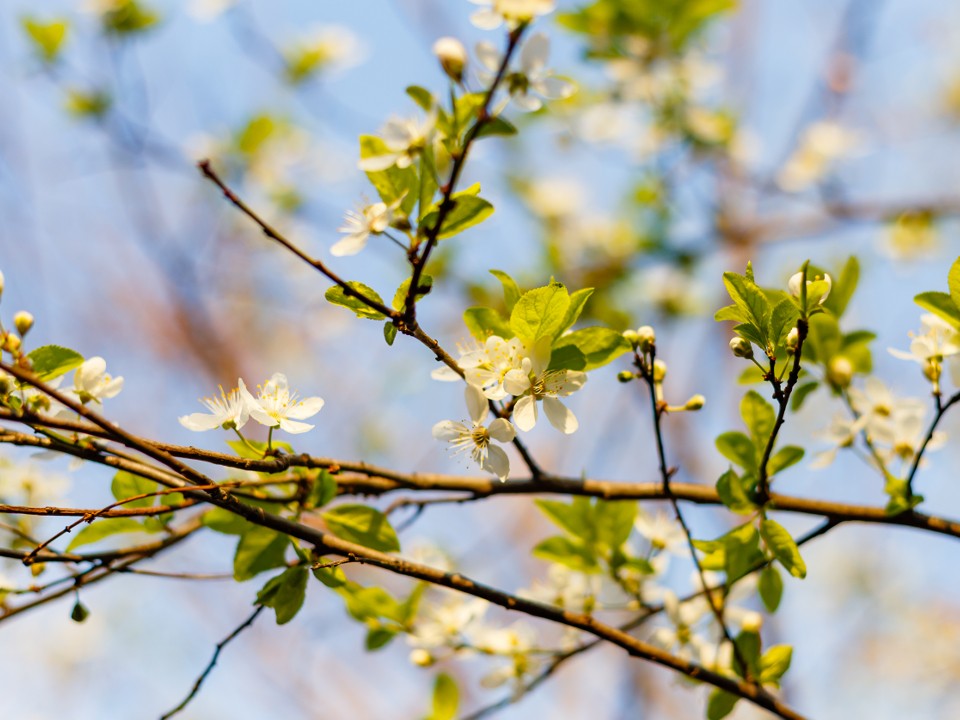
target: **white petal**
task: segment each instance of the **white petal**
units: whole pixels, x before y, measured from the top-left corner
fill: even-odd
[[[567,370],[560,382],[556,384],[555,394],[559,396],[567,396],[582,388],[588,378],[587,374],[581,371]]]
[[[395,154],[385,154],[361,159],[358,164],[359,168],[365,172],[376,172],[385,170],[391,167],[397,163],[398,156]]]
[[[479,29],[488,30],[497,29],[502,23],[502,17],[491,9],[483,9],[474,13],[470,16],[470,20],[473,25]]]
[[[221,426],[220,418],[214,415],[202,413],[194,413],[189,415],[183,416],[177,419],[181,425],[190,430],[199,432],[214,429]]]
[[[433,427],[432,434],[435,439],[443,441],[452,442],[457,440],[465,434],[469,435],[470,431],[463,423],[448,420],[437,422]]]
[[[517,427],[523,431],[529,431],[535,426],[537,419],[537,411],[536,402],[533,397],[528,395],[519,399],[514,408],[513,415],[513,419]]]
[[[550,76],[541,79],[532,84],[533,89],[548,99],[565,99],[570,97],[574,94],[576,87],[573,83],[559,78]]]
[[[911,353],[900,350],[893,348],[888,348],[888,352],[895,357],[899,359],[907,360],[912,361],[920,361],[917,357]]]
[[[269,415],[247,389],[242,378],[238,380],[238,385],[240,396],[246,410],[247,414],[261,424],[270,427],[275,427],[277,424],[276,420]]]
[[[549,56],[549,39],[547,35],[543,33],[535,33],[525,44],[521,52],[521,68],[523,73],[528,76],[537,75],[545,66]]]
[[[543,104],[539,98],[531,94],[516,94],[511,96],[514,105],[521,110],[528,112],[534,112],[540,109]]]
[[[314,428],[314,425],[287,419],[282,417],[279,421],[279,428],[282,430],[291,434],[300,434],[308,431]]]
[[[106,382],[98,393],[101,398],[111,398],[116,396],[122,389],[124,381],[124,377],[116,377]]]
[[[476,44],[475,51],[478,60],[481,65],[492,73],[497,71],[502,60],[502,55],[491,43],[484,41]]]
[[[578,429],[578,422],[575,416],[559,399],[552,397],[545,397],[543,400],[543,408],[551,424],[558,430],[566,434],[570,434],[574,432]]]
[[[314,415],[320,411],[324,405],[324,399],[315,396],[307,398],[299,402],[286,412],[287,417],[299,420],[308,418]]]
[[[483,469],[493,473],[502,481],[506,480],[509,473],[509,460],[507,454],[502,448],[495,446],[489,446],[487,458],[482,465]]]
[[[103,375],[106,369],[106,363],[103,357],[96,356],[84,361],[77,369],[74,376],[75,386],[80,389],[85,389],[89,390],[99,377]]]
[[[507,443],[512,441],[516,437],[516,432],[512,424],[507,420],[502,418],[498,418],[491,423],[487,428],[491,438],[500,442]]]
[[[354,255],[364,249],[368,241],[369,233],[366,231],[346,236],[331,247],[330,251],[332,255],[338,257]]]
[[[480,424],[488,414],[489,408],[486,398],[481,390],[475,386],[468,384],[465,388],[464,395],[468,410],[469,416],[474,423]]]
[[[504,389],[510,394],[517,396],[521,395],[531,387],[531,383],[528,374],[519,369],[515,369],[507,372],[504,377],[503,384]]]
[[[431,373],[431,378],[439,381],[443,381],[447,382],[460,380],[462,378],[453,369],[445,365],[435,368]]]

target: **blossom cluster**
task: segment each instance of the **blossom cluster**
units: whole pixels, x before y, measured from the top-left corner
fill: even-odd
[[[238,379],[238,387],[226,392],[220,387],[220,397],[206,398],[200,401],[208,408],[208,413],[195,413],[178,418],[182,426],[194,431],[204,431],[218,428],[240,430],[250,418],[271,429],[278,428],[292,434],[305,433],[315,426],[301,421],[311,417],[320,411],[325,401],[317,396],[299,399],[297,393],[290,390],[286,376],[281,373],[274,373],[262,386],[258,386],[258,393],[256,397],[249,391],[242,378]]]

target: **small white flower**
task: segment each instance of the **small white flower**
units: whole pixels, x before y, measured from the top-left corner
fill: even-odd
[[[464,70],[468,61],[467,51],[462,42],[455,37],[440,37],[432,47],[433,53],[438,59],[445,73],[452,79],[458,83],[462,81]]]
[[[709,604],[702,596],[681,603],[674,592],[666,590],[663,594],[665,615],[670,625],[655,629],[651,641],[658,646],[674,653],[680,658],[688,660],[700,655],[701,649],[710,643],[707,639],[696,633],[694,628],[709,611]]]
[[[389,206],[382,202],[378,202],[363,208],[360,212],[348,211],[345,217],[344,225],[338,228],[338,232],[345,233],[346,237],[342,239],[331,247],[331,254],[335,256],[345,256],[357,254],[366,246],[370,234],[382,234],[389,226],[397,206],[393,203]]]
[[[467,383],[483,390],[485,396],[492,400],[503,400],[508,394],[504,387],[504,380],[508,372],[522,367],[524,348],[522,342],[517,338],[506,340],[494,335],[487,339],[483,347],[461,356],[458,363],[465,373]]]
[[[634,527],[642,536],[648,540],[653,548],[658,551],[665,551],[678,556],[689,556],[690,552],[686,536],[679,524],[662,511],[658,511],[652,519],[641,507],[634,522]]]
[[[811,292],[820,293],[816,304],[822,304],[827,298],[832,288],[832,280],[829,274],[825,273],[822,278],[818,276],[806,281],[808,296],[808,304],[813,298],[809,295]],[[801,293],[801,283],[803,279],[804,272],[799,272],[791,276],[788,282],[788,289],[793,296],[799,297]],[[825,282],[825,286],[821,285]]]
[[[474,4],[485,7],[473,13],[470,18],[473,25],[481,29],[489,30],[495,29],[505,22],[511,28],[531,21],[538,16],[544,15],[553,11],[555,7],[555,0],[469,0]]]
[[[382,131],[382,136],[387,152],[383,154],[364,158],[359,161],[359,167],[366,172],[378,172],[394,166],[402,169],[410,166],[414,160],[433,140],[437,116],[435,110],[423,119],[394,117],[388,120]]]
[[[315,396],[299,400],[297,394],[290,392],[286,375],[276,372],[259,390],[258,397],[254,398],[241,379],[239,383],[239,392],[247,407],[250,417],[263,425],[270,427],[277,427],[292,434],[298,434],[313,429],[313,425],[297,421],[311,417],[320,411],[324,404],[324,399]]]
[[[503,443],[511,442],[515,436],[515,430],[508,420],[497,418],[486,427],[482,424],[489,411],[486,398],[480,389],[472,385],[465,387],[465,398],[470,418],[471,425],[449,420],[439,422],[433,428],[432,433],[434,438],[452,443],[456,453],[468,452],[474,461],[483,469],[496,475],[501,481],[505,481],[509,473],[509,458],[502,448],[491,444],[491,439]]]
[[[413,630],[407,637],[408,643],[414,647],[431,649],[448,645],[462,645],[464,635],[470,633],[472,629],[480,623],[489,605],[487,601],[479,598],[465,599],[463,595],[452,595],[442,604],[424,604],[421,611],[422,617],[417,618]]]
[[[558,398],[568,396],[582,387],[588,378],[585,372],[569,370],[546,370],[549,363],[549,357],[537,357],[540,353],[536,353],[531,357],[523,357],[521,368],[508,371],[504,376],[503,385],[507,392],[519,398],[514,406],[513,419],[519,429],[528,431],[534,427],[538,418],[537,401],[542,402],[544,411],[551,424],[558,430],[566,434],[575,432],[579,425],[575,415]]]
[[[123,377],[113,377],[106,372],[106,361],[101,357],[97,356],[84,361],[76,370],[74,374],[74,387],[72,391],[83,404],[92,402],[98,405],[102,404],[102,400],[114,397],[121,391],[123,384]]]
[[[195,413],[178,418],[180,424],[193,431],[205,431],[217,428],[232,428],[241,429],[247,421],[249,414],[248,407],[237,388],[232,389],[229,393],[225,393],[221,385],[220,390],[220,397],[205,398],[200,401],[209,409],[210,413]]]
[[[504,82],[514,103],[523,110],[535,111],[542,107],[542,99],[564,99],[570,97],[575,91],[575,87],[572,83],[553,76],[552,72],[546,66],[549,56],[549,37],[542,33],[537,33],[530,37],[521,50],[519,70],[507,73]],[[479,74],[481,81],[487,85],[491,84],[496,73],[503,61],[503,55],[489,43],[481,42],[476,47],[477,59],[487,72]]]
[[[834,122],[818,122],[810,126],[804,133],[797,148],[784,165],[777,176],[777,183],[783,189],[789,192],[799,192],[817,183],[830,173],[837,161],[854,153],[861,146],[860,139],[857,134]]]
[[[918,335],[911,332],[912,341],[908,353],[891,347],[888,351],[895,357],[920,363],[927,375],[933,374],[935,379],[939,379],[940,369],[945,358],[956,356],[960,353],[960,335],[954,327],[936,315],[930,314],[925,314],[920,317],[924,332]]]
[[[838,411],[832,418],[828,426],[824,430],[813,434],[831,443],[832,447],[824,452],[819,453],[809,466],[814,469],[822,469],[832,464],[841,448],[851,447],[854,443],[858,434],[867,422],[867,417],[863,416],[855,420]]]

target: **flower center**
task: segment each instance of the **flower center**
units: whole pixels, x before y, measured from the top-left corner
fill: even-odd
[[[473,429],[470,434],[470,437],[473,443],[479,448],[485,448],[489,445],[490,439],[488,430],[484,426],[480,426]]]

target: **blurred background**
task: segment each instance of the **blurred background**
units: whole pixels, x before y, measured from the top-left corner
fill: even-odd
[[[440,35],[502,44],[502,32],[480,31],[468,22],[476,6],[457,0],[369,0],[357,3],[150,0],[146,3],[7,0],[0,12],[0,262],[7,283],[0,312],[28,309],[37,317],[32,344],[56,343],[106,358],[110,373],[125,376],[125,390],[106,405],[111,418],[140,435],[223,450],[221,436],[194,436],[176,422],[216,388],[284,372],[302,393],[326,398],[314,432],[295,438],[298,452],[391,465],[402,471],[469,472],[429,436],[434,422],[462,414],[460,388],[431,381],[432,356],[403,336],[388,349],[380,327],[325,302],[326,280],[269,242],[198,175],[195,161],[208,156],[240,194],[307,251],[388,297],[407,274],[399,249],[375,239],[360,256],[331,259],[344,213],[376,197],[357,165],[357,134],[376,133],[389,116],[416,114],[403,88],[420,84],[443,96],[448,84],[429,48]],[[727,464],[713,448],[714,435],[737,427],[742,362],[727,352],[728,329],[711,318],[726,301],[720,275],[752,261],[760,284],[781,288],[806,258],[834,272],[853,254],[862,264],[861,285],[844,318],[844,328],[876,331],[872,368],[900,396],[930,395],[918,366],[889,356],[887,347],[906,348],[922,312],[909,300],[918,292],[944,288],[947,268],[960,252],[960,7],[944,0],[701,0],[560,2],[537,26],[551,38],[550,67],[580,89],[540,114],[506,110],[521,134],[476,145],[463,183],[480,182],[497,211],[489,220],[443,247],[430,271],[438,280],[422,306],[422,326],[450,350],[468,337],[459,312],[470,305],[501,302],[491,267],[507,271],[526,289],[557,278],[572,288],[596,287],[590,319],[620,329],[651,323],[658,331],[658,355],[669,363],[668,400],[681,403],[696,392],[708,398],[702,413],[669,417],[667,448],[683,480],[712,484]],[[784,697],[811,718],[950,718],[960,716],[960,613],[954,540],[903,529],[844,526],[807,546],[808,579],[788,580],[783,608],[765,625],[766,641],[796,644]],[[70,598],[9,619],[0,629],[0,715],[30,720],[157,717],[182,699],[219,641],[246,616],[262,582],[194,581],[125,574],[81,592],[91,615],[82,625],[70,620]],[[363,628],[348,619],[339,598],[312,582],[304,612],[282,628],[266,617],[228,648],[185,718],[417,718],[427,714],[434,671],[412,666],[402,639],[375,653],[363,652]],[[702,718],[703,696],[671,674],[606,648],[580,656],[498,718]],[[622,361],[594,374],[587,389],[570,400],[582,428],[562,443],[550,427],[532,431],[528,444],[547,471],[640,482],[658,478],[644,395],[615,383]],[[551,531],[528,497],[430,508],[400,533],[405,549],[437,544],[470,576],[513,591],[545,575],[546,565],[528,551]],[[840,404],[822,389],[787,423],[786,441],[807,447],[807,458],[777,481],[779,492],[877,505],[886,503],[881,480],[851,453],[821,471],[807,466],[830,442],[816,439]],[[3,449],[5,479],[30,475],[34,503],[98,507],[109,500],[109,473]],[[918,482],[930,513],[960,517],[955,441],[930,456]],[[229,573],[233,539],[206,532],[150,566],[184,572]],[[478,658],[446,669],[461,679],[462,709],[474,711],[510,693],[478,685],[491,663]],[[696,537],[716,537],[731,523],[729,512],[689,508]],[[9,586],[28,587],[30,573],[13,562],[0,565]],[[813,526],[813,518],[785,516],[783,523],[798,534]],[[52,50],[44,26],[69,23]],[[33,533],[46,537],[63,523],[38,520]],[[744,706],[733,717],[760,716]],[[690,568],[675,569],[682,586]]]

